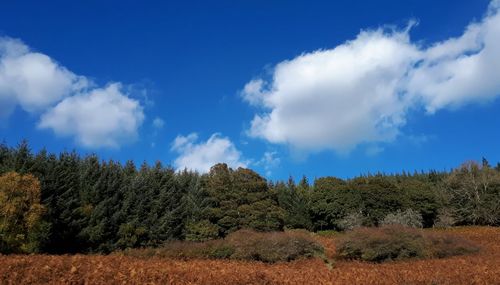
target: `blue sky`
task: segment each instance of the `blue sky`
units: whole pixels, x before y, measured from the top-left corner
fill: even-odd
[[[492,164],[500,161],[500,99],[500,26],[499,1],[395,1],[347,1],[79,1],[5,1],[0,10],[0,138],[13,146],[26,137],[35,151],[43,147],[53,152],[76,149],[80,153],[95,152],[107,159],[161,162],[179,168],[185,167],[205,171],[213,162],[222,161],[234,166],[247,166],[272,179],[286,179],[289,175],[315,177],[329,175],[348,177],[374,171],[395,172],[406,170],[451,169],[466,160],[488,158]]]

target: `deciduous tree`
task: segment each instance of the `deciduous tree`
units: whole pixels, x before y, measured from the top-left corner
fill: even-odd
[[[0,250],[3,252],[19,252],[28,253],[38,251],[40,239],[42,238],[44,229],[42,221],[42,216],[44,212],[44,208],[40,202],[40,182],[31,174],[23,175],[13,172],[9,172],[0,176]]]

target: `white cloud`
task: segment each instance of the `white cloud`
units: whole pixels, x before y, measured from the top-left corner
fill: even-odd
[[[105,88],[97,88],[92,81],[83,76],[76,75],[46,55],[38,52],[31,51],[29,47],[19,40],[0,36],[0,118],[7,118],[14,110],[18,106],[26,111],[37,115],[42,114],[37,127],[44,129],[52,129],[57,135],[66,136],[73,136],[78,143],[87,147],[118,147],[121,143],[133,140],[144,118],[143,108],[139,101],[129,97],[120,83],[107,84]]]
[[[406,88],[409,93],[423,100],[426,110],[431,113],[443,108],[451,107],[456,108],[470,102],[484,102],[492,99],[500,95],[500,52],[500,18],[498,1],[491,3],[488,15],[480,22],[469,25],[462,36],[437,43],[423,52],[423,61],[418,67],[413,69],[409,75],[409,82]]]
[[[5,116],[9,114],[17,104],[27,112],[35,112],[43,110],[67,96],[68,96],[89,86],[89,83],[85,77],[78,76],[57,63],[49,57],[43,54],[30,51],[28,47],[18,40],[0,37],[0,101],[10,104],[7,106],[0,107]]]
[[[263,167],[267,176],[271,176],[272,172],[272,170],[280,165],[281,161],[281,160],[277,155],[279,154],[275,151],[266,151],[260,161],[258,161],[255,165]]]
[[[165,123],[164,120],[158,117],[156,117],[153,121],[153,127],[157,129],[161,129],[163,128]]]
[[[340,151],[348,151],[354,146],[365,141],[391,141],[398,133],[399,127],[405,123],[404,116],[406,106],[404,100],[398,96],[400,75],[406,72],[408,66],[414,63],[419,57],[419,50],[409,43],[409,37],[403,32],[387,32],[378,31],[363,32],[354,40],[330,50],[321,50],[302,55],[292,60],[283,62],[277,65],[274,72],[273,81],[269,89],[265,91],[260,90],[244,97],[260,100],[260,104],[270,111],[253,118],[250,134],[255,137],[261,137],[273,143],[288,143],[300,149],[334,149]],[[248,83],[260,87],[263,83]]]
[[[401,127],[405,125],[407,110],[423,106],[430,113],[443,108],[460,106],[467,103],[491,100],[500,94],[500,27],[499,0],[490,5],[489,12],[480,23],[471,24],[462,36],[437,43],[427,48],[411,42],[409,35],[411,25],[403,31],[381,29],[361,32],[356,38],[332,49],[314,51],[277,64],[271,80],[255,79],[246,84],[242,93],[243,99],[252,105],[261,107],[263,111],[255,115],[249,130],[250,136],[262,138],[272,143],[287,144],[295,149],[311,151],[329,149],[344,153],[348,152],[358,145],[393,141],[400,133]]]
[[[208,172],[212,166],[218,163],[224,163],[233,168],[246,167],[248,163],[243,160],[241,153],[234,145],[229,138],[220,136],[220,134],[213,134],[207,141],[198,143],[198,136],[196,133],[192,133],[187,136],[177,136],[172,145],[171,150],[177,152],[179,155],[174,162],[175,169],[185,169],[185,168],[198,171],[204,173]]]
[[[243,90],[241,94],[244,100],[248,102],[250,104],[255,106],[259,105],[262,100],[264,95],[263,91],[264,87],[263,85],[265,82],[261,79],[257,79],[249,82],[245,85]]]
[[[46,129],[52,129],[57,135],[64,136],[74,136],[77,142],[82,145],[88,147],[117,147],[124,141],[130,141],[136,138],[138,129],[144,119],[143,109],[138,101],[130,98],[123,92],[120,84],[117,83],[108,85],[105,89],[93,89],[91,92],[79,94],[65,99],[40,117],[39,128]]]

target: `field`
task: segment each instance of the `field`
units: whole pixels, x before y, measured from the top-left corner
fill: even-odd
[[[441,259],[393,262],[378,264],[345,261],[328,264],[319,259],[302,260],[289,263],[266,264],[258,262],[246,262],[219,260],[171,260],[155,258],[143,259],[118,255],[103,256],[99,255],[69,255],[59,256],[37,255],[21,256],[23,255],[0,256],[0,284],[212,284],[500,284],[500,228],[482,227],[465,227],[451,229],[447,231],[470,240],[480,246],[481,250],[478,254]],[[330,258],[335,255],[335,238],[318,237],[324,245]]]

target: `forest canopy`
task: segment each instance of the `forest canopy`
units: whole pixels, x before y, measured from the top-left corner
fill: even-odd
[[[434,171],[392,174],[377,173],[346,179],[321,176],[310,183],[305,176],[297,184],[292,177],[286,181],[268,181],[253,170],[244,168],[232,169],[225,164],[215,164],[207,174],[185,170],[177,171],[158,162],[153,165],[143,164],[138,167],[131,160],[123,164],[112,160],[104,161],[94,154],[82,156],[74,152],[48,153],[45,149],[33,154],[27,142],[23,141],[15,148],[0,143],[0,249],[2,253],[31,252],[61,253],[92,252],[108,253],[116,250],[140,247],[156,247],[173,240],[205,241],[224,237],[240,229],[246,228],[263,232],[297,228],[313,231],[330,230],[345,230],[360,226],[376,226],[396,223],[416,227],[445,227],[459,225],[485,225],[498,226],[500,222],[500,164],[493,168],[487,160],[467,162],[451,171]]]

